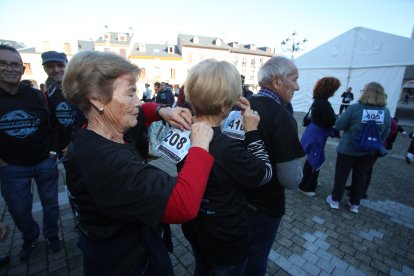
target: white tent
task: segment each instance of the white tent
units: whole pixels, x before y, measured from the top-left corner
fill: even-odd
[[[295,93],[292,102],[294,110],[305,112],[307,111],[312,102],[312,94],[313,88],[317,80],[323,77],[330,76],[338,78],[341,82],[341,86],[330,101],[337,114],[342,100],[341,95],[348,87],[353,87],[354,99],[353,103],[357,102],[360,95],[361,91],[366,83],[373,81],[379,82],[383,85],[388,96],[388,107],[393,115],[395,112],[399,100],[406,67],[414,65],[414,39],[407,38],[373,30],[359,27],[350,30],[307,53],[297,58],[295,62],[299,70],[299,81],[300,90]]]

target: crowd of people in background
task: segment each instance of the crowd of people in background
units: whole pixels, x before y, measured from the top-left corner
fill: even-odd
[[[332,193],[325,199],[331,209],[338,209],[345,190],[349,191],[348,209],[358,214],[361,199],[366,198],[375,161],[387,153],[375,150],[361,150],[355,146],[354,139],[367,126],[366,116],[373,117],[385,150],[391,150],[398,133],[407,134],[387,108],[387,96],[381,83],[368,81],[356,103],[351,87],[341,94],[342,102],[337,116],[329,100],[341,86],[340,80],[330,75],[319,79],[313,88],[313,102],[309,112],[310,122],[300,140],[291,102],[295,92],[299,90],[299,73],[293,61],[284,57],[272,57],[258,71],[260,90],[256,93],[250,91],[235,66],[225,61],[205,60],[191,68],[184,84],[172,86],[165,82],[146,83],[140,100],[137,96],[137,83],[141,69],[123,57],[109,52],[83,51],[75,54],[69,62],[64,53],[49,51],[42,54],[42,65],[49,79],[38,88],[36,83],[21,79],[25,69],[19,52],[11,46],[0,45],[0,170],[1,192],[15,224],[21,233],[22,243],[19,255],[22,261],[28,260],[34,252],[41,230],[51,252],[59,252],[63,247],[59,236],[58,165],[62,162],[65,172],[69,198],[79,239],[78,245],[83,254],[84,275],[174,275],[169,253],[172,247],[171,233],[168,224],[182,224],[182,229],[191,246],[196,263],[194,275],[265,275],[269,255],[285,210],[285,189],[296,189],[308,196],[316,196],[319,173],[325,161],[325,147],[328,137],[339,139]],[[178,175],[173,177],[148,163],[148,141],[147,130],[150,124],[161,120],[172,127],[166,139],[174,147],[187,149],[177,162]],[[223,123],[232,111],[243,126],[242,140],[230,137],[223,132]],[[32,216],[32,178],[36,183],[43,210],[43,228]],[[414,134],[410,133],[411,143],[405,158],[408,164],[414,161]],[[0,241],[7,238],[7,225],[0,224]],[[8,264],[9,256],[1,256],[0,265]],[[351,185],[347,187],[346,182],[352,171]]]

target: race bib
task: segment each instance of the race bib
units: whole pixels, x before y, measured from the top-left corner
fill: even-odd
[[[185,156],[186,156],[191,145],[190,136],[191,131],[187,130],[183,131],[175,127],[170,127],[166,134],[162,140],[158,148],[159,151],[174,162],[178,163],[183,160]]]
[[[222,127],[222,133],[230,137],[241,140],[244,140],[245,136],[245,132],[242,124],[243,118],[242,114],[241,116],[241,111],[231,111],[224,124]]]
[[[384,122],[385,112],[382,110],[372,110],[364,109],[362,113],[362,119],[361,121],[362,123],[366,123],[371,120],[375,120],[376,124],[384,124]]]

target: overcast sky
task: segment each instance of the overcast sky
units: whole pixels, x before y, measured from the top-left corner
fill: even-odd
[[[68,1],[54,0],[0,0],[0,17],[2,22],[0,30],[0,38],[20,41],[30,46],[33,41],[51,40],[55,37],[63,37],[96,40],[105,30],[105,24],[109,31],[128,32],[130,27],[140,42],[157,43],[171,42],[176,43],[177,33],[194,34],[205,36],[224,37],[227,42],[236,41],[247,44],[253,43],[259,46],[280,47],[280,43],[294,31],[298,33],[297,38],[301,40],[306,37],[308,41],[306,51],[314,48],[355,27],[364,27],[402,36],[411,37],[414,25],[414,0],[258,0],[148,0],[144,1],[134,0],[101,1],[91,0],[72,0]]]

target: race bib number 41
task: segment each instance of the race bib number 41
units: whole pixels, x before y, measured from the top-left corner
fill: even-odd
[[[222,133],[227,135],[227,136],[241,140],[244,140],[245,136],[245,132],[242,124],[243,118],[241,114],[241,111],[231,111],[224,124],[222,128]]]
[[[190,135],[191,132],[188,129],[183,131],[179,129],[174,127],[170,127],[160,144],[158,148],[159,151],[174,162],[178,163],[183,160],[186,155],[187,155],[188,151],[191,146]]]

